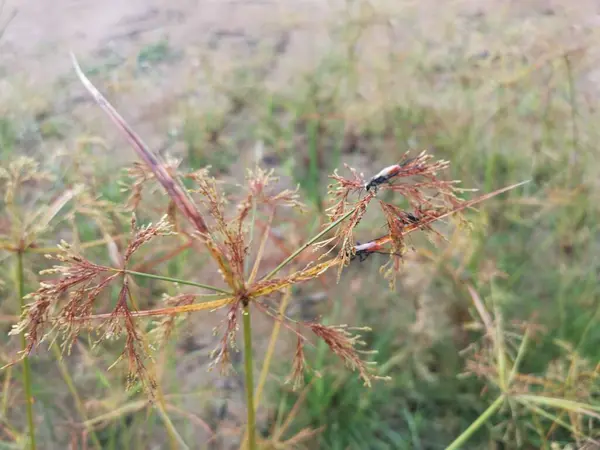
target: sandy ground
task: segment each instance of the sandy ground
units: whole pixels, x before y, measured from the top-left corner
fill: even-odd
[[[541,17],[554,17],[573,28],[597,24],[600,6],[592,0],[573,2],[562,0],[495,1],[460,0],[440,5],[436,0],[391,2],[387,1],[347,2],[347,5],[363,5],[347,7],[344,1],[290,0],[132,0],[125,2],[114,0],[99,2],[88,0],[58,0],[51,2],[41,2],[33,0],[5,0],[0,11],[0,27],[9,22],[0,43],[1,65],[35,82],[49,81],[71,69],[67,53],[72,50],[79,55],[92,56],[100,54],[108,48],[118,48],[122,53],[135,52],[148,43],[161,38],[167,38],[173,47],[182,48],[197,45],[205,45],[211,48],[222,47],[222,51],[232,58],[231,43],[237,41],[250,48],[278,33],[289,35],[282,53],[291,53],[304,64],[302,57],[325,45],[322,25],[334,22],[341,12],[360,8],[388,12],[392,15],[410,13],[417,18],[406,30],[411,31],[424,27],[429,29],[429,35],[443,34],[439,24],[455,22],[457,26],[464,17],[474,17],[493,13],[501,21],[516,22],[517,26],[529,27]]]
[[[400,48],[420,45],[433,57],[450,42],[465,48],[474,56],[493,51],[486,39],[489,33],[505,32],[507,46],[525,47],[531,44],[526,35],[535,29],[537,46],[541,35],[546,37],[546,47],[551,48],[557,42],[572,42],[575,47],[582,36],[598,25],[600,5],[590,0],[570,2],[564,0],[488,1],[458,0],[441,4],[436,0],[407,0],[395,2],[380,0],[355,2],[311,0],[307,1],[273,0],[132,0],[128,1],[56,0],[48,3],[31,0],[5,0],[0,11],[0,30],[5,29],[0,42],[0,98],[5,108],[23,104],[20,94],[30,97],[33,91],[52,103],[43,107],[64,112],[81,103],[91,104],[74,78],[68,51],[74,52],[99,86],[153,145],[160,145],[172,124],[168,121],[175,112],[174,100],[193,94],[199,98],[194,106],[214,108],[209,93],[214,92],[216,81],[228,82],[232,71],[241,67],[254,67],[263,82],[285,85],[294,76],[309,69],[326,50],[343,38],[327,31],[340,22],[361,17],[379,17],[382,25],[363,40],[362,49],[367,56],[376,59],[380,49],[390,46]],[[213,81],[206,87],[205,63],[207,55],[212,63]],[[153,70],[139,76],[139,64],[147,55]],[[591,70],[586,76],[596,86],[599,71]],[[388,24],[395,28],[392,35],[380,31]],[[97,116],[88,108],[80,117],[90,114],[94,123]],[[6,101],[8,90],[12,95],[12,101]],[[105,131],[100,126],[89,131]]]
[[[171,48],[186,49],[193,47],[215,50],[222,54],[224,64],[232,64],[244,53],[248,54],[269,39],[279,39],[279,53],[292,52],[296,60],[311,54],[320,37],[315,31],[332,17],[327,13],[334,10],[334,2],[304,1],[252,0],[248,1],[184,0],[165,1],[157,0],[135,0],[124,2],[117,0],[98,2],[87,0],[61,0],[54,2],[45,2],[9,0],[2,9],[0,24],[10,22],[0,43],[3,67],[10,68],[9,73],[23,75],[32,83],[48,83],[71,70],[68,52],[72,50],[81,58],[100,58],[109,51],[117,52],[124,58],[137,53],[148,44],[163,39],[167,39]],[[175,73],[183,66],[189,66],[191,61],[187,60],[170,66],[170,73],[176,78]]]
[[[220,41],[257,39],[277,27],[278,18],[285,17],[292,19],[297,14],[299,18],[321,8],[320,2],[236,1],[198,0],[177,0],[173,1],[135,0],[125,2],[114,0],[99,2],[88,0],[71,0],[52,2],[39,2],[32,0],[5,3],[3,15],[7,20],[13,10],[17,12],[6,31],[0,49],[3,55],[10,58],[10,66],[14,71],[26,73],[33,81],[50,80],[57,75],[69,70],[68,51],[72,50],[79,55],[92,55],[100,53],[108,47],[114,47],[123,52],[136,51],[146,43],[166,36],[175,48],[201,44],[211,46],[220,45]]]

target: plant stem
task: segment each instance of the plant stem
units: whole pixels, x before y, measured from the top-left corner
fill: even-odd
[[[281,321],[276,320],[273,329],[269,342],[267,350],[258,380],[256,391],[254,396],[255,408],[258,408],[261,398],[262,393],[268,374],[281,326]],[[291,297],[291,288],[289,288],[285,291],[279,310],[279,314],[283,316]],[[248,438],[248,428],[244,434],[240,450],[246,450],[246,445]]]
[[[254,390],[253,367],[252,342],[251,319],[248,305],[244,305],[242,314],[243,318],[244,350],[245,374],[246,393],[247,403],[247,412],[248,450],[256,450],[255,410],[254,407]]]
[[[262,279],[263,281],[272,278],[276,274],[284,267],[295,258],[303,251],[323,236],[332,229],[336,227],[340,223],[354,213],[356,209],[352,209],[332,223],[322,231],[301,246],[267,275]]]
[[[157,403],[157,409],[161,417],[164,422],[169,436],[171,448],[176,450],[178,446],[185,450],[189,450],[189,448],[183,439],[177,431],[173,423],[168,415],[166,411],[166,405],[163,397],[161,392]]]
[[[528,326],[523,337],[523,339],[519,348],[510,373],[508,377],[507,383],[507,387],[510,387],[515,376],[517,374],[520,367],[520,364],[526,352],[529,341],[530,331],[530,327]]]
[[[504,396],[500,395],[468,428],[447,447],[446,446],[446,450],[456,450],[461,448],[484,423],[488,421],[491,417],[500,407],[504,401]]]
[[[255,395],[255,407],[258,407],[260,402],[263,389],[265,385],[277,341],[281,326],[281,321],[275,319],[273,330],[269,342],[259,378]],[[280,317],[284,315],[288,304],[292,295],[292,290],[290,286],[285,292],[279,308]]]
[[[180,284],[193,286],[202,288],[216,292],[232,295],[229,291],[216,287],[212,286],[185,280],[175,278],[135,271],[130,270],[114,269],[110,269],[116,272],[124,273],[152,279],[156,279],[164,281],[172,282]]]
[[[36,450],[35,430],[33,414],[33,400],[32,389],[31,370],[28,356],[24,356],[23,361],[23,382],[25,394],[26,407],[26,411],[29,433],[29,450]],[[25,302],[24,299],[25,294],[24,283],[23,254],[20,250],[17,254],[17,286],[20,305],[20,309],[22,310]],[[21,342],[22,350],[26,349],[27,344],[24,332],[21,335]]]

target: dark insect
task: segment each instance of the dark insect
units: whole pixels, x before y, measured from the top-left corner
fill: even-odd
[[[399,164],[392,165],[387,167],[383,169],[369,180],[364,187],[368,191],[372,188],[377,189],[377,187],[384,183],[388,181],[392,178],[400,173],[404,167],[416,159],[417,158],[411,158]]]
[[[402,170],[402,166],[398,165],[393,165],[387,167],[383,169],[368,181],[365,185],[365,189],[368,191],[372,188],[376,188],[398,174]]]
[[[350,259],[353,260],[358,257],[360,262],[365,261],[371,254],[375,253],[386,254],[390,254],[390,253],[383,251],[384,246],[389,240],[387,236],[379,238],[363,244],[358,243],[354,248],[354,253]]]

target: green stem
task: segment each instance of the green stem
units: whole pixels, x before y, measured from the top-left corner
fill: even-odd
[[[116,272],[126,273],[127,274],[134,275],[146,278],[154,279],[187,285],[198,287],[217,292],[223,293],[228,295],[232,295],[232,293],[226,290],[212,286],[176,278],[168,277],[146,273],[129,270],[115,269],[110,269]]]
[[[507,381],[507,388],[510,387],[514,378],[518,372],[522,359],[526,352],[529,341],[530,331],[529,326],[526,330],[522,341],[513,364],[512,368]]]
[[[33,414],[33,401],[32,386],[30,362],[28,356],[24,356],[23,361],[23,380],[25,395],[26,407],[26,411],[29,433],[29,450],[36,450],[35,430]],[[21,311],[22,311],[25,305],[24,271],[23,266],[23,252],[17,252],[17,285]],[[25,350],[27,346],[25,335],[25,333],[21,333],[21,345],[23,350]]]
[[[162,394],[161,395],[157,404],[157,409],[161,417],[164,422],[168,432],[171,446],[172,449],[177,449],[178,444],[183,450],[189,450],[189,448],[183,439],[177,431],[173,423],[168,415],[166,411],[166,406]]]
[[[254,398],[253,360],[252,349],[252,336],[250,312],[248,305],[245,305],[242,312],[243,320],[244,348],[245,378],[247,405],[247,425],[248,435],[247,450],[256,450],[256,436]]]
[[[500,395],[468,428],[447,447],[446,446],[446,450],[456,450],[461,448],[484,423],[488,421],[491,417],[500,407],[504,401],[504,396]]]
[[[273,270],[260,281],[265,281],[271,278],[275,275],[284,267],[291,261],[295,258],[303,251],[323,236],[332,229],[336,227],[340,223],[347,218],[357,210],[355,209],[351,209],[345,214],[341,217],[332,223],[322,231],[312,238],[307,242],[300,247],[281,263]]]
[[[55,343],[51,345],[52,352],[53,352],[63,379],[73,397],[76,407],[91,438],[93,445],[97,450],[101,450],[102,447],[94,430],[93,425],[88,424],[88,419],[82,402],[75,385],[64,362],[58,345]]]

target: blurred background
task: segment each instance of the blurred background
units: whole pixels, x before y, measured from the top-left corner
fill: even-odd
[[[62,239],[84,243],[128,231],[113,216],[129,195],[121,189],[136,155],[75,78],[68,51],[75,52],[86,74],[152,148],[179,160],[182,171],[209,166],[231,193],[255,164],[275,170],[281,189],[298,186],[309,213],[288,216],[274,226],[263,269],[270,270],[315,233],[326,219],[328,175],[347,164],[369,177],[400,159],[404,152],[425,150],[452,163],[446,176],[485,193],[528,179],[529,184],[493,199],[467,214],[472,229],[442,227],[447,240],[434,245],[416,236],[393,291],[377,270],[387,259],[378,255],[350,266],[336,285],[334,278],[304,284],[292,291],[288,315],[372,327],[365,340],[378,354],[372,358],[392,380],[368,388],[321,344],[307,350],[307,361],[322,377],[306,374],[306,385],[295,392],[285,382],[291,367],[295,339],[282,329],[257,415],[264,448],[353,449],[443,449],[488,407],[497,395],[493,367],[473,369],[468,350],[484,339],[476,302],[505,324],[507,342],[529,325],[535,329],[520,362],[519,390],[550,394],[592,405],[598,400],[599,296],[599,135],[600,57],[598,38],[600,3],[591,0],[443,1],[132,0],[57,0],[46,2],[8,0],[0,5],[0,165],[6,169],[21,156],[31,157],[54,178],[30,183],[20,205],[33,212],[79,182],[85,184],[86,199],[39,237],[39,246],[53,247]],[[163,420],[141,391],[125,390],[127,369],[124,362],[107,371],[123,347],[109,341],[96,346],[93,337],[78,340],[69,357],[39,349],[31,359],[35,419],[39,449],[90,448],[170,449]],[[218,338],[212,331],[223,315],[192,316],[181,325],[157,360],[169,418],[190,448],[238,449],[245,419],[243,378],[239,369],[226,376],[207,369]],[[540,411],[503,407],[461,449],[560,449],[599,448],[588,439],[599,435],[593,418],[550,408]],[[20,364],[0,373],[0,448],[24,448],[27,433]],[[4,251],[0,271],[1,365],[11,360],[20,347],[19,340],[6,336],[19,314],[14,254]],[[187,247],[166,263],[142,268],[178,278],[206,280],[219,276],[204,256]],[[159,306],[161,293],[174,293],[168,283],[145,281],[138,299],[144,309]],[[156,186],[136,214],[154,219],[167,211],[168,201]],[[257,318],[255,345],[258,376],[274,322]],[[39,270],[50,266],[39,252],[25,260],[25,292],[36,290]],[[384,233],[385,218],[369,214],[356,230],[358,240],[366,241]],[[0,211],[0,234],[10,236],[16,220],[5,200]],[[110,264],[110,252],[102,244],[85,250],[91,260]],[[167,252],[174,243],[157,243],[151,256]],[[243,360],[234,353],[234,367]]]

